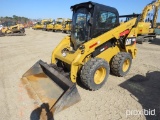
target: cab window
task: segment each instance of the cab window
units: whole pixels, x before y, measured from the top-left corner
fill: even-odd
[[[116,14],[111,12],[104,11],[100,11],[98,15],[97,29],[98,28],[110,29],[114,27],[116,23]]]

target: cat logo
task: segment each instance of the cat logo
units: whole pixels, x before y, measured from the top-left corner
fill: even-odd
[[[128,38],[126,41],[126,45],[130,45],[134,44],[134,43],[136,40],[136,38]]]

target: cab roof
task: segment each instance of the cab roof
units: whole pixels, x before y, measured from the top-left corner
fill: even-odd
[[[97,7],[103,9],[107,9],[108,11],[108,9],[112,11],[118,12],[116,8],[108,6],[101,4],[90,1],[88,2],[81,3],[71,6],[70,8],[75,10],[76,9],[80,7],[87,7],[87,9],[90,3],[93,7]]]

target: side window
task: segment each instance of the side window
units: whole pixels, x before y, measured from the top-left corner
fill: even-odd
[[[98,20],[97,24],[98,22],[97,27],[100,28],[104,28],[108,29],[113,28],[116,22],[116,15],[114,13],[105,11],[100,11],[98,16]]]

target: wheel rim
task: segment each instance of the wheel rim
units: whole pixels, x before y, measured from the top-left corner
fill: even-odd
[[[128,69],[130,65],[130,60],[128,59],[126,59],[123,64],[123,69],[122,67],[123,72],[126,72]]]
[[[100,84],[104,81],[106,74],[106,69],[102,67],[98,68],[95,72],[94,76],[94,80],[95,84]]]

